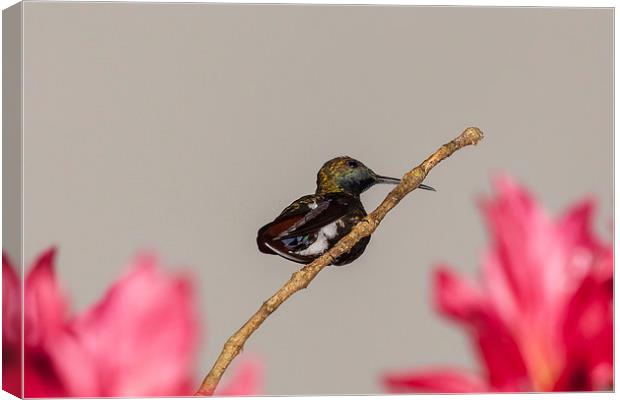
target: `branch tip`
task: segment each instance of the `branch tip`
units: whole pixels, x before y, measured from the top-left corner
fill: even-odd
[[[484,134],[479,128],[475,127],[467,127],[463,132],[457,139],[458,140],[459,139],[463,140],[468,144],[477,145],[479,141],[483,139],[484,138]]]

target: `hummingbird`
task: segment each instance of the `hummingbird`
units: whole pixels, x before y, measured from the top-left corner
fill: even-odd
[[[301,197],[288,206],[271,222],[259,229],[257,236],[257,244],[260,251],[267,254],[273,254],[298,263],[307,264],[323,254],[344,236],[367,215],[360,198],[360,194],[376,184],[398,184],[400,179],[379,175],[359,161],[347,156],[340,156],[328,161],[318,170],[315,193]],[[332,264],[339,266],[349,264],[362,254],[370,240],[370,235],[363,238],[348,252],[338,257]],[[436,191],[430,186],[421,184],[417,187],[422,189]]]

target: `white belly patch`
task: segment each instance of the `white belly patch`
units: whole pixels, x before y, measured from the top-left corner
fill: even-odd
[[[334,222],[328,225],[327,225],[320,229],[317,235],[317,239],[307,248],[295,253],[304,256],[308,256],[319,255],[323,253],[328,249],[329,245],[328,240],[336,237],[337,233],[337,222]]]

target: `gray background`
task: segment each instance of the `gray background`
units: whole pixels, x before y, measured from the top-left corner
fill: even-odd
[[[482,145],[460,152],[431,172],[427,180],[438,192],[415,192],[387,217],[362,258],[349,267],[326,269],[306,291],[290,299],[250,340],[245,349],[266,360],[266,394],[381,393],[378,377],[383,370],[440,364],[477,368],[464,333],[436,315],[429,302],[431,265],[444,260],[473,278],[487,238],[474,199],[489,190],[490,176],[503,170],[527,183],[553,214],[588,193],[598,197],[602,207],[596,218],[599,231],[608,238],[612,193],[612,43],[613,15],[611,9],[470,8],[161,4],[93,4],[25,3],[24,113],[25,111],[24,210],[26,261],[51,244],[59,245],[59,276],[79,311],[96,301],[138,249],[156,248],[166,264],[192,267],[207,331],[202,340],[196,375],[206,372],[223,342],[298,266],[279,258],[260,254],[255,247],[255,231],[298,196],[313,192],[316,171],[324,161],[340,154],[354,155],[381,174],[399,176],[468,125],[480,126],[488,136]],[[374,188],[362,197],[369,210],[389,191],[386,186]]]

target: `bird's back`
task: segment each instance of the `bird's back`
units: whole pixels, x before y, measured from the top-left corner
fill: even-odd
[[[306,264],[311,262],[323,254],[349,232],[354,225],[367,215],[359,198],[345,193],[329,193],[303,196],[284,209],[280,215],[272,222],[264,226],[258,231],[257,242],[260,251],[269,254],[276,254],[293,261]],[[370,237],[362,239],[349,253],[343,255],[333,263],[336,265],[344,265],[356,259],[364,250]]]

